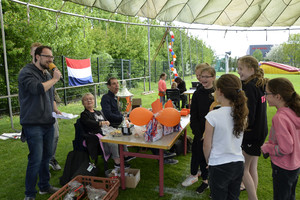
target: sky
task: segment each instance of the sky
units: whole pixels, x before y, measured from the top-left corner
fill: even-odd
[[[220,57],[224,57],[225,53],[231,51],[231,57],[240,57],[246,55],[249,45],[255,45],[270,44],[274,45],[284,43],[282,42],[287,42],[290,33],[291,34],[300,33],[300,30],[292,30],[272,31],[270,30],[266,32],[263,28],[251,28],[257,30],[264,30],[262,31],[224,31],[225,27],[217,26],[197,25],[193,25],[181,23],[175,23],[179,26],[188,27],[196,28],[194,27],[207,28],[212,28],[223,29],[222,31],[202,30],[197,30],[189,29],[188,33],[200,39],[201,39],[215,51],[215,55]],[[244,28],[234,27],[230,29],[246,30]],[[280,26],[276,29],[281,28]],[[229,29],[231,27],[226,27]]]

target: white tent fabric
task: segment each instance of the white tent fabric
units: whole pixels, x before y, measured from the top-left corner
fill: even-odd
[[[64,0],[91,7],[95,7],[109,12],[116,13],[128,16],[137,16],[152,19],[156,19],[160,21],[167,22],[177,21],[192,24],[200,24],[228,26],[251,27],[270,27],[293,26],[300,26],[300,0]]]

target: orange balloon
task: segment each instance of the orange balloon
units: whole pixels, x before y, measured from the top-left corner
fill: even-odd
[[[160,111],[156,117],[156,118],[161,124],[166,126],[171,127],[178,125],[180,122],[181,114],[176,109],[172,108],[166,108],[161,111]]]
[[[139,107],[132,110],[129,116],[130,121],[135,125],[140,126],[147,125],[152,118],[153,117],[153,113],[147,109],[142,107]]]
[[[174,68],[172,66],[171,71],[174,71]]]
[[[176,55],[173,55],[173,58],[176,58]]]

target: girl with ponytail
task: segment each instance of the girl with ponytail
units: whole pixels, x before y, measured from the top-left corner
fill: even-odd
[[[274,106],[278,109],[272,120],[272,125],[269,136],[269,141],[264,144],[261,149],[265,158],[270,156],[273,175],[273,192],[274,200],[287,199],[296,199],[295,193],[299,172],[300,174],[300,96],[296,92],[291,82],[285,78],[274,78],[269,81],[266,88],[265,96],[270,106]]]
[[[247,97],[242,89],[242,85],[238,77],[232,74],[223,74],[217,81],[215,94],[217,101],[221,104],[220,108],[210,112],[206,115],[206,119],[203,148],[205,157],[209,166],[209,185],[211,192],[212,199],[238,199],[240,192],[240,184],[241,184],[244,171],[244,158],[241,147],[243,137],[243,133],[247,126],[247,118],[248,114],[247,101]]]
[[[247,105],[249,110],[248,121],[248,126],[244,133],[243,141],[242,144],[243,154],[245,158],[245,164],[243,182],[244,185],[248,194],[248,200],[257,200],[257,196],[256,194],[258,183],[258,176],[257,169],[258,159],[261,154],[260,148],[263,144],[267,135],[268,131],[267,121],[266,106],[267,108],[266,101],[264,95],[265,88],[267,80],[264,76],[263,70],[259,68],[259,64],[257,60],[252,56],[244,56],[238,59],[238,73],[242,82],[242,88],[246,95],[248,99]]]

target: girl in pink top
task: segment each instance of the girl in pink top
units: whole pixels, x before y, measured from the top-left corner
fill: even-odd
[[[292,84],[287,78],[276,78],[269,81],[266,88],[265,96],[270,106],[274,106],[278,109],[272,120],[272,125],[269,136],[269,141],[264,144],[261,148],[265,158],[270,156],[273,174],[273,192],[274,200],[296,200],[295,193],[299,172],[300,174],[300,96],[296,93]]]
[[[164,106],[165,102],[165,98],[166,90],[167,89],[166,87],[166,83],[165,81],[167,77],[166,73],[163,73],[160,75],[160,79],[158,83],[158,87],[160,99],[160,101]]]

